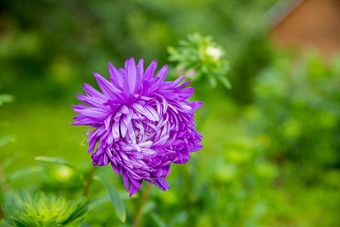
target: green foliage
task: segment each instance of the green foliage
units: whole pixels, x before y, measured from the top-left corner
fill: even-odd
[[[160,217],[170,226],[175,221],[175,217],[179,218],[178,223],[181,226],[185,226],[189,223],[194,226],[217,226],[221,225],[230,226],[242,226],[247,224],[255,226],[259,225],[263,219],[269,212],[270,201],[266,199],[270,183],[276,176],[277,171],[275,166],[269,162],[260,150],[253,144],[248,144],[240,141],[232,144],[224,144],[224,150],[214,150],[214,152],[209,154],[203,154],[195,160],[191,160],[188,172],[172,173],[178,178],[172,189],[166,195],[157,193],[156,201],[162,201],[162,203],[158,203],[154,210],[159,215],[150,214],[154,221],[158,222]],[[175,210],[180,203],[186,210],[180,210],[168,215],[167,210]],[[151,225],[151,222],[147,222],[146,226]]]
[[[10,224],[17,226],[39,226],[44,227],[51,226],[79,226],[79,224],[84,218],[87,212],[87,203],[85,198],[81,198],[76,201],[71,201],[67,202],[64,197],[57,198],[51,194],[47,196],[41,192],[36,193],[32,199],[29,193],[21,189],[19,192],[7,197],[6,201],[3,207],[5,214],[5,220]]]
[[[7,144],[11,142],[14,142],[15,140],[16,139],[12,136],[3,136],[5,137],[1,137],[0,140],[0,148],[1,148]]]
[[[328,63],[315,54],[309,54],[297,60],[283,56],[277,57],[272,65],[261,72],[256,81],[254,88],[254,97],[255,103],[249,107],[246,113],[248,130],[253,136],[265,154],[279,169],[278,176],[273,180],[273,185],[282,191],[282,195],[271,194],[276,202],[273,206],[273,214],[284,219],[295,219],[294,222],[301,226],[303,222],[312,223],[318,226],[336,226],[340,224],[333,215],[329,215],[328,211],[339,212],[340,197],[335,195],[340,191],[339,181],[340,177],[340,124],[340,91],[338,87],[340,83],[339,74],[340,63],[338,57]],[[325,198],[333,199],[319,199],[320,197]]]
[[[255,104],[249,114],[254,126],[253,130],[260,134],[266,141],[265,151],[267,149],[269,155],[278,161],[293,160],[300,161],[301,167],[324,166],[336,166],[340,164],[340,155],[333,150],[340,149],[339,135],[340,129],[340,109],[338,104],[340,100],[340,91],[338,87],[340,83],[339,74],[339,64],[338,60],[327,64],[315,55],[309,55],[306,59],[295,62],[284,58],[278,58],[272,66],[263,71],[256,81],[255,92]]]
[[[8,103],[13,102],[14,99],[13,96],[12,96],[8,94],[0,94],[0,105],[1,107],[4,103]]]
[[[254,101],[254,97],[252,91],[254,88],[254,81],[256,77],[264,68],[271,66],[272,62],[276,57],[275,55],[275,51],[268,41],[266,37],[249,37],[249,40],[243,45],[237,58],[232,61],[232,66],[229,75],[231,81],[234,89],[231,90],[231,96],[241,104],[249,104]]]
[[[184,74],[187,78],[194,81],[198,81],[204,84],[207,80],[212,87],[216,87],[217,80],[221,82],[226,88],[231,88],[231,84],[226,77],[226,75],[229,69],[229,65],[227,61],[223,58],[224,52],[222,48],[212,41],[212,38],[208,36],[206,37],[201,36],[198,32],[193,34],[189,35],[187,40],[181,40],[177,49],[173,47],[168,47],[168,51],[170,55],[169,61],[177,62],[176,67],[177,73],[180,75]]]
[[[11,173],[6,176],[6,180],[9,184],[10,183],[14,181],[18,181],[24,179],[31,179],[32,181],[33,176],[40,175],[42,174],[42,169],[37,166],[29,166],[31,167],[21,168],[23,169],[18,169],[15,171]],[[5,165],[4,166],[5,168]]]
[[[114,209],[115,209],[117,215],[121,222],[125,222],[126,220],[126,211],[125,206],[120,194],[118,192],[113,186],[104,179],[102,179],[98,177],[94,178],[99,181],[104,185],[107,190],[111,201]]]
[[[234,88],[237,83],[237,90],[233,89],[236,98],[240,97],[250,89],[249,82],[270,57],[265,50],[266,39],[263,39],[267,23],[264,16],[266,12],[277,0],[222,1],[210,0],[156,1],[146,0],[106,1],[87,0],[81,4],[77,1],[70,2],[66,1],[28,0],[24,2],[6,1],[2,4],[4,34],[0,38],[0,57],[1,75],[6,92],[13,91],[16,98],[22,102],[48,102],[52,100],[64,100],[75,95],[79,84],[92,79],[92,70],[107,75],[106,69],[108,60],[115,64],[123,64],[124,60],[131,57],[143,58],[147,64],[156,58],[160,65],[168,63],[166,49],[169,45],[173,46],[181,39],[185,39],[186,35],[196,32],[212,35],[222,49],[228,50],[228,61],[234,63],[229,75]]]
[[[340,226],[338,215],[340,211],[340,157],[339,82],[340,66],[339,59],[327,62],[314,55],[307,57],[284,56],[270,45],[266,36],[268,28],[267,11],[277,0],[222,1],[210,0],[155,1],[147,0],[106,1],[55,1],[36,0],[32,1],[2,1],[1,6],[1,16],[0,57],[2,93],[10,93],[14,96],[0,96],[1,104],[16,98],[17,102],[1,109],[0,128],[0,158],[3,171],[1,182],[6,190],[0,190],[0,198],[9,196],[8,192],[19,188],[61,195],[68,199],[77,198],[81,192],[84,176],[88,172],[91,160],[86,151],[86,143],[78,144],[83,138],[84,128],[72,127],[68,125],[74,115],[68,105],[77,102],[74,95],[82,92],[79,85],[85,82],[95,83],[90,73],[95,70],[107,77],[107,62],[111,61],[116,65],[121,65],[128,57],[143,58],[147,64],[156,58],[160,66],[167,63],[168,54],[165,50],[190,34],[189,39],[180,42],[179,47],[169,48],[170,60],[180,64],[177,70],[194,80],[195,88],[200,87],[195,93],[205,104],[196,119],[200,131],[204,136],[204,149],[194,154],[186,165],[172,166],[168,181],[172,190],[163,192],[153,187],[143,210],[142,226]],[[110,166],[99,168],[97,173],[105,184],[93,181],[88,194],[89,208],[83,226],[126,226],[132,224],[145,187],[131,199]],[[226,96],[225,88],[230,80],[233,86]],[[210,34],[217,43],[207,37],[194,34]],[[217,85],[214,89],[206,84]]]
[[[72,164],[61,158],[55,157],[45,157],[41,156],[39,157],[35,157],[36,162],[37,161],[56,164],[67,166],[74,169],[74,166]]]
[[[44,167],[47,174],[48,180],[46,180],[46,185],[53,188],[57,188],[61,185],[65,188],[74,188],[74,189],[82,187],[84,184],[84,178],[83,173],[80,172],[74,165],[62,158],[55,157],[39,156],[34,158],[35,160],[40,162],[50,164]]]
[[[1,94],[0,92],[0,106],[1,106],[5,103],[10,103],[14,101],[14,97],[12,95],[8,94]]]

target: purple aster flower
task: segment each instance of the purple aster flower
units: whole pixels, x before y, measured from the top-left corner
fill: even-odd
[[[110,163],[113,169],[118,175],[122,175],[126,190],[130,192],[130,196],[140,189],[143,180],[157,186],[164,191],[170,188],[165,178],[169,175],[171,163],[182,164],[187,162],[190,157],[190,153],[200,150],[203,146],[199,144],[203,137],[194,128],[194,111],[202,107],[202,102],[195,101],[191,102],[186,100],[192,96],[194,89],[190,87],[184,87],[191,82],[179,83],[183,80],[184,75],[173,81],[164,82],[168,67],[166,65],[160,69],[154,78],[154,74],[157,64],[154,60],[144,72],[142,58],[136,66],[135,61],[132,57],[125,62],[125,69],[117,69],[109,62],[110,82],[97,73],[94,74],[102,93],[87,84],[83,86],[87,95],[77,95],[78,99],[88,105],[81,104],[72,106],[80,116],[75,116],[73,125],[89,125],[87,141],[89,145],[88,153],[92,153],[93,165],[103,166]],[[90,133],[91,128],[95,129]]]

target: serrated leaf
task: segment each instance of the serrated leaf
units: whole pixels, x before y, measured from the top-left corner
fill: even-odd
[[[176,69],[181,69],[182,67],[187,71],[191,70],[195,70],[195,76],[191,77],[190,80],[195,81],[196,80],[202,82],[207,80],[211,87],[216,87],[217,82],[219,82],[216,77],[223,77],[227,72],[229,68],[229,64],[225,59],[220,58],[224,53],[223,49],[212,40],[212,37],[208,36],[202,36],[198,33],[188,34],[187,40],[183,40],[179,41],[179,46],[176,48],[172,47],[168,47],[169,56],[167,60],[177,62]],[[226,88],[232,88],[228,80],[221,78],[221,81]],[[205,80],[199,80],[202,76]]]
[[[19,192],[19,194],[22,200],[28,203],[32,203],[32,199],[29,193],[25,190],[20,189]]]
[[[110,198],[110,199],[118,217],[122,222],[125,222],[126,220],[126,209],[123,201],[120,195],[116,189],[109,183],[105,180],[98,177],[93,178],[99,181],[105,186],[108,191]]]
[[[45,195],[40,191],[39,191],[34,195],[32,205],[33,203],[33,208],[37,211],[41,210],[45,205],[44,203],[46,199]]]
[[[72,204],[73,206],[74,204],[74,210],[72,210],[72,214],[71,215],[63,224],[79,223],[77,222],[79,222],[84,218],[88,211],[88,203],[86,198],[84,197],[82,197]]]
[[[64,165],[69,167],[73,169],[75,169],[75,168],[72,164],[61,158],[55,157],[39,156],[37,157],[35,157],[34,160],[42,162],[57,164]]]
[[[87,212],[87,201],[85,197],[82,197],[76,201],[72,201],[66,202],[65,198],[61,197],[58,200],[53,194],[46,195],[40,191],[36,193],[33,197],[24,190],[20,190],[19,193],[11,193],[11,196],[7,196],[3,206],[7,222],[16,226],[77,226],[85,216]]]

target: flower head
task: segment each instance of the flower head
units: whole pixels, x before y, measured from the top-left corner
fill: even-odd
[[[215,60],[219,60],[223,53],[221,49],[216,47],[210,46],[209,45],[206,49],[206,54],[207,54],[213,58]]]
[[[194,111],[200,108],[203,103],[196,101],[190,102],[186,100],[191,97],[194,91],[193,87],[184,87],[191,82],[179,83],[183,80],[184,75],[173,81],[164,82],[167,72],[167,65],[163,66],[154,78],[156,66],[156,61],[152,62],[144,72],[142,58],[136,66],[135,60],[131,58],[125,62],[125,69],[121,68],[118,70],[109,62],[110,82],[97,73],[93,73],[102,92],[96,90],[88,84],[84,84],[84,89],[87,95],[77,95],[78,99],[88,105],[81,104],[73,106],[75,112],[81,116],[74,116],[75,125],[89,125],[90,127],[87,133],[89,146],[88,152],[92,154],[93,165],[106,165],[110,163],[113,169],[118,175],[122,175],[126,190],[130,192],[130,196],[140,189],[143,180],[149,183],[156,185],[163,190],[170,189],[166,179],[170,171],[170,163],[180,164],[186,163],[190,157],[190,153],[200,150],[203,146],[199,144],[203,137],[194,128]],[[90,128],[95,128],[90,134]]]
[[[187,40],[181,40],[177,48],[172,47],[168,47],[168,51],[170,55],[168,60],[172,61],[177,62],[177,73],[185,72],[186,77],[191,80],[206,85],[210,84],[214,88],[219,80],[226,88],[230,89],[231,85],[229,81],[226,76],[229,70],[229,64],[224,57],[225,53],[223,49],[217,44],[213,41],[211,37],[207,36],[203,36],[198,33],[193,34],[189,35]]]

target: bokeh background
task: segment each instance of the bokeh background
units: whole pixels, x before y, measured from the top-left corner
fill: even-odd
[[[173,165],[169,177],[170,191],[162,192],[154,187],[145,208],[142,222],[143,226],[340,226],[340,58],[338,58],[340,38],[340,3],[335,0],[307,0],[303,1],[253,0],[234,1],[198,0],[123,0],[110,1],[96,0],[55,0],[13,1],[0,1],[0,93],[13,94],[14,102],[0,106],[0,159],[6,176],[10,176],[9,188],[13,189],[24,188],[33,192],[39,189],[72,198],[81,186],[77,177],[71,170],[60,166],[43,166],[33,159],[37,156],[59,156],[75,164],[86,173],[91,167],[91,159],[83,142],[86,127],[76,127],[69,125],[74,114],[70,105],[79,103],[74,96],[82,92],[82,83],[96,84],[92,71],[108,77],[107,62],[120,68],[128,57],[143,58],[147,64],[157,58],[159,66],[168,63],[167,46],[177,46],[178,41],[195,32],[211,36],[227,53],[225,57],[230,63],[229,79],[233,87],[229,90],[219,84],[214,89],[205,84],[196,84],[196,96],[206,104],[197,115],[198,128],[204,136],[203,149],[193,155],[186,165]],[[109,167],[102,167],[97,172],[110,180],[126,199],[128,211],[127,222],[122,225],[108,202],[90,211],[85,221],[92,226],[129,225],[132,221],[141,197],[140,193],[128,200],[128,192],[123,192],[123,183]],[[100,190],[100,184],[93,184],[92,193]]]

